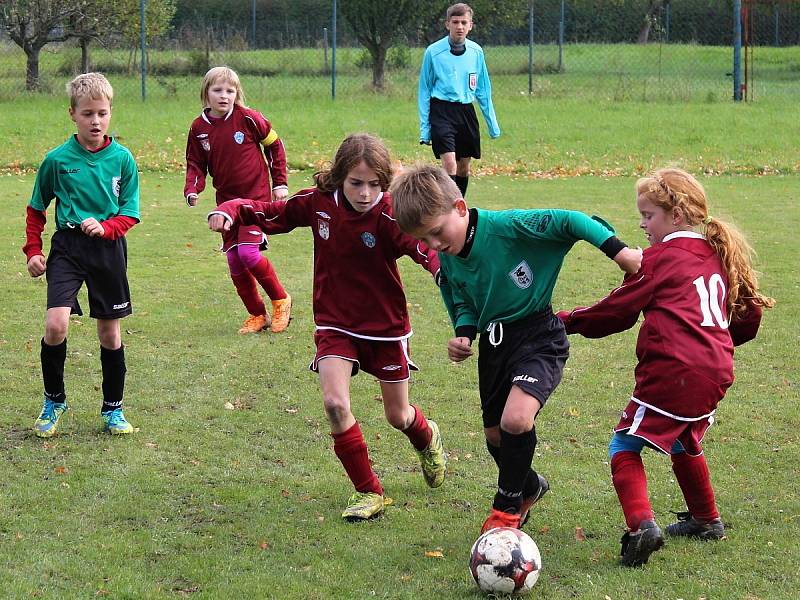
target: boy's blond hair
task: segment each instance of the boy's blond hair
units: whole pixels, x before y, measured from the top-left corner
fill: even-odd
[[[446,14],[446,20],[450,21],[448,20],[453,16],[468,16],[471,20],[473,17],[473,10],[468,4],[464,3],[457,3],[452,5],[447,9]]]
[[[80,74],[66,85],[66,90],[70,99],[70,105],[72,109],[75,109],[82,98],[88,97],[94,100],[107,99],[111,106],[113,99],[113,88],[109,82],[103,74],[96,72]]]
[[[426,219],[446,214],[454,209],[454,201],[463,197],[455,182],[441,167],[430,165],[417,164],[405,170],[392,181],[390,188],[393,206],[393,213],[401,230],[407,233],[421,226]]]
[[[237,93],[233,103],[243,107],[247,105],[245,105],[244,93],[238,75],[234,70],[224,66],[212,67],[204,76],[201,87],[200,97],[204,107],[209,107],[208,96],[208,91],[211,86],[221,81],[228,82],[235,88]]]

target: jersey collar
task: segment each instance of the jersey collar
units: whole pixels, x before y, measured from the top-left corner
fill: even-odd
[[[706,237],[699,233],[692,231],[677,231],[665,236],[662,240],[662,242],[666,242],[674,239],[681,238],[704,239]]]

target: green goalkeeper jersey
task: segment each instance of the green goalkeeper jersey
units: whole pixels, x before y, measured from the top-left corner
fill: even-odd
[[[474,240],[466,258],[441,253],[440,291],[454,327],[475,326],[482,332],[493,322],[512,322],[550,307],[553,290],[565,256],[577,241],[585,240],[599,248],[615,234],[612,228],[603,222],[579,212],[553,209],[492,211],[477,209],[478,217]]]
[[[78,227],[85,219],[93,217],[100,222],[117,215],[121,215],[139,219],[139,184],[137,167],[130,151],[114,140],[106,147],[93,154],[82,147],[74,135],[68,141],[48,153],[38,171],[30,203],[31,208],[44,212],[56,198],[56,230]]]

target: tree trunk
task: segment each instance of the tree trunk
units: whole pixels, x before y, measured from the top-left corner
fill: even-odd
[[[90,72],[90,63],[89,44],[90,40],[86,38],[80,38],[81,54],[81,73],[86,73]]]
[[[385,64],[387,48],[379,44],[372,55],[373,61],[373,75],[372,86],[375,91],[383,91],[385,86]]]
[[[647,44],[649,40],[649,36],[652,28],[653,18],[656,13],[662,9],[663,5],[663,0],[651,0],[643,22],[637,37],[637,44]]]
[[[32,46],[28,45],[23,48],[27,56],[26,67],[26,91],[38,91],[40,87],[39,60],[41,46]]]

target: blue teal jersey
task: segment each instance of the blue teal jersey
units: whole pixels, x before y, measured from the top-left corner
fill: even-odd
[[[419,77],[418,101],[420,124],[420,140],[428,142],[431,138],[429,116],[431,98],[456,103],[469,104],[477,99],[491,138],[497,138],[501,133],[491,98],[491,85],[482,47],[469,39],[465,40],[465,52],[458,57],[450,52],[449,35],[442,39],[430,45],[425,51]]]

